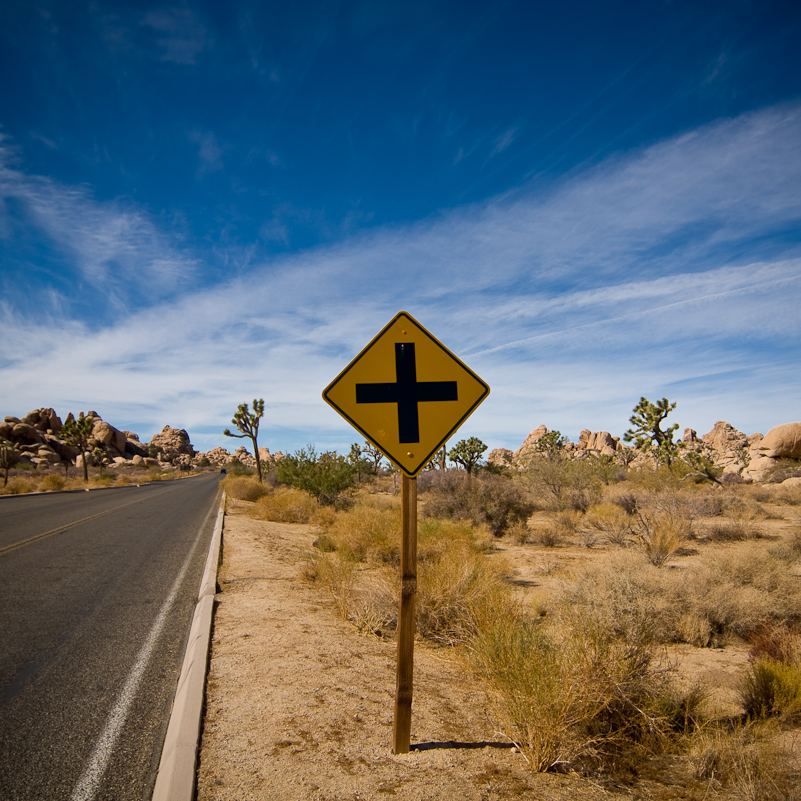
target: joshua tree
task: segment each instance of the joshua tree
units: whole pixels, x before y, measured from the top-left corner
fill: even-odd
[[[11,467],[16,464],[19,458],[19,453],[15,448],[12,442],[0,437],[0,469],[4,470],[4,486],[6,486],[8,481],[8,472]]]
[[[82,411],[77,420],[71,415],[63,425],[59,434],[60,438],[68,444],[75,446],[79,448],[83,465],[84,481],[88,482],[87,450],[88,446],[88,440],[92,433],[94,425],[94,420],[89,417],[85,417]]]
[[[377,476],[381,462],[385,455],[376,447],[372,445],[369,441],[365,441],[365,445],[362,449],[362,453],[373,462],[373,473]]]
[[[257,467],[259,483],[263,481],[262,474],[261,461],[258,448],[257,439],[259,424],[264,412],[264,399],[253,399],[253,412],[250,411],[247,403],[240,404],[237,411],[231,421],[242,434],[235,434],[226,428],[223,433],[226,436],[238,438],[251,438]]]
[[[665,397],[653,404],[642,396],[640,401],[634,409],[630,421],[634,427],[624,432],[624,441],[629,442],[634,441],[635,448],[644,453],[652,453],[658,461],[663,461],[670,467],[672,460],[677,454],[681,444],[673,442],[673,434],[680,426],[676,423],[663,432],[661,428],[661,422],[676,408],[677,402],[672,403]]]
[[[545,433],[535,444],[534,449],[537,454],[553,459],[561,458],[564,454],[564,447],[567,439],[557,430],[552,430]]]
[[[472,437],[467,440],[460,440],[448,453],[448,457],[451,461],[462,465],[466,470],[468,475],[472,475],[472,470],[476,466],[484,451],[489,447],[476,437]]]

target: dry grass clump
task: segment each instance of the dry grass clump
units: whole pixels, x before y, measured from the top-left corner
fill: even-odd
[[[623,641],[593,619],[572,615],[557,629],[524,617],[506,614],[489,622],[470,643],[470,662],[490,690],[503,731],[520,749],[535,771],[609,765],[621,751],[658,752],[672,726],[676,693],[670,685],[669,669],[659,662],[654,645],[646,639]]]
[[[325,531],[326,535],[339,555],[359,563],[364,563],[366,567],[374,567],[384,564],[398,565],[400,558],[400,507],[398,503],[390,507],[369,501],[363,501],[347,511],[335,513]]]
[[[34,482],[22,476],[11,476],[6,485],[0,488],[0,493],[5,494],[10,494],[14,495],[19,494],[23,494],[35,491],[36,486]]]
[[[312,522],[319,508],[315,500],[303,491],[287,487],[281,487],[259,497],[250,513],[254,518],[277,522],[302,524]]]
[[[760,522],[768,516],[760,503],[746,496],[727,495],[720,498],[723,502],[719,515],[721,519],[716,520],[706,527],[701,538],[718,542],[729,542],[763,538],[764,530]]]
[[[596,532],[609,543],[619,546],[626,546],[630,541],[633,535],[631,514],[627,513],[619,503],[605,502],[593,506],[588,512],[584,519],[583,523],[587,528]]]
[[[718,644],[733,634],[744,638],[768,621],[779,623],[801,619],[801,584],[788,563],[763,551],[756,552],[749,545],[736,545],[729,549],[702,556],[698,564],[679,570],[660,570],[633,551],[613,553],[586,566],[569,582],[562,582],[561,598],[598,620],[622,637],[634,636],[645,626],[655,640],[662,643],[685,642],[699,646]]]
[[[251,502],[255,502],[266,495],[270,492],[270,488],[262,483],[256,478],[248,476],[236,475],[228,475],[221,483],[222,488],[229,498]]]
[[[774,494],[774,498],[777,503],[796,506],[801,505],[801,484],[793,484],[791,485],[780,485]]]
[[[329,590],[343,616],[352,621],[362,630],[385,636],[396,628],[399,595],[398,572],[400,557],[400,508],[364,501],[351,510],[339,513],[317,540],[304,571],[308,579],[318,581]],[[441,644],[455,644],[469,638],[477,629],[479,619],[490,615],[504,593],[503,566],[485,559],[491,536],[485,529],[476,530],[465,521],[428,519],[420,521],[418,529],[418,590],[416,598],[419,633],[428,640]]]
[[[435,559],[431,556],[420,564],[417,609],[417,630],[425,639],[445,645],[454,645],[469,641],[489,621],[500,615],[505,615],[511,603],[508,587],[504,582],[504,565],[498,562],[489,562],[476,544],[465,538],[450,541],[448,547],[437,551]]]
[[[494,536],[501,536],[511,527],[527,520],[535,507],[526,499],[523,488],[518,482],[507,477],[490,474],[468,475],[461,471],[429,471],[422,485],[424,498],[423,517],[446,518],[471,521],[476,525],[486,525]]]
[[[685,612],[676,603],[675,596],[681,593],[683,578],[659,569],[647,561],[638,550],[611,552],[607,557],[590,562],[570,578],[559,582],[558,604],[561,609],[570,609],[621,639],[639,640],[645,638],[658,644],[684,640],[686,622],[682,619]],[[677,582],[682,585],[676,593]]]
[[[687,767],[692,778],[703,781],[707,786],[705,798],[721,797],[738,801],[796,801],[801,777],[801,763],[793,747],[775,736],[775,732],[766,731],[754,726],[738,726],[734,730],[712,727],[701,730],[691,739]]]
[[[692,521],[685,509],[675,496],[660,497],[651,498],[651,504],[639,504],[632,529],[636,540],[651,564],[659,568],[672,560],[680,549],[684,547],[692,535]]]
[[[751,662],[749,669],[741,684],[741,700],[748,716],[752,718],[778,717],[787,722],[797,722],[801,720],[801,626],[774,625],[765,624],[751,636],[752,645],[749,655]]]
[[[66,484],[66,480],[65,477],[57,473],[52,473],[45,476],[41,481],[40,488],[43,491],[58,491],[63,490]]]
[[[707,621],[712,634],[735,634],[745,638],[765,622],[788,623],[801,618],[801,585],[790,564],[744,542],[710,555],[692,573],[691,580],[687,580],[688,600],[697,615]]]

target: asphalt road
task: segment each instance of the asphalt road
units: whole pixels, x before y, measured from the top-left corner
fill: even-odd
[[[219,473],[189,479],[93,492],[65,493],[0,500],[0,800],[75,801],[150,799],[214,521]]]

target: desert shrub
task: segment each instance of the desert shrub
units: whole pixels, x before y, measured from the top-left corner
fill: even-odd
[[[549,514],[544,521],[538,519],[530,531],[528,541],[532,542],[546,548],[556,548],[564,544],[568,538],[574,537],[578,531],[579,523],[582,517],[580,513],[574,510],[565,510]]]
[[[513,542],[519,545],[524,545],[530,542],[532,537],[532,532],[527,522],[519,521],[508,527],[506,534]]]
[[[564,530],[552,519],[547,521],[545,525],[535,528],[530,539],[537,544],[547,548],[556,548],[560,546],[564,543]]]
[[[788,478],[801,477],[801,460],[785,458],[781,458],[776,461],[765,481],[771,484],[780,484]]]
[[[637,508],[637,496],[631,492],[614,492],[609,494],[608,501],[620,507],[627,515],[635,515]]]
[[[670,724],[661,711],[667,687],[666,672],[657,662],[654,649],[648,641],[623,642],[588,618],[572,617],[557,631],[548,629],[542,623],[509,615],[494,618],[470,643],[470,662],[491,693],[504,733],[517,744],[535,770],[542,771],[588,763],[603,763],[612,760],[621,749],[658,748]]]
[[[310,445],[282,458],[276,465],[276,476],[278,481],[308,492],[322,506],[346,506],[346,493],[355,485],[355,467],[344,457],[333,451],[328,451],[318,454],[313,446]]]
[[[784,624],[762,624],[750,637],[751,647],[749,653],[750,666],[740,686],[741,699],[747,715],[752,718],[779,717],[788,720],[801,720],[801,628]]]
[[[671,489],[642,493],[637,496],[637,507],[632,526],[636,541],[653,565],[660,567],[672,560],[692,535],[693,508],[685,496]]]
[[[757,502],[745,498],[729,497],[720,512],[721,518],[707,527],[705,534],[707,539],[714,541],[729,542],[760,538],[764,536],[764,531],[760,523],[765,517],[765,512]]]
[[[252,476],[256,470],[245,465],[237,458],[234,458],[226,464],[225,468],[229,476]]]
[[[778,503],[789,505],[801,505],[801,485],[797,484],[786,486],[782,485],[778,487],[774,495],[774,499]]]
[[[474,543],[467,539],[451,541],[450,547],[438,551],[436,558],[428,557],[420,563],[417,602],[417,625],[419,634],[432,642],[448,645],[467,642],[476,634],[482,624],[494,616],[508,614],[511,602],[507,588],[503,580],[503,566],[496,562],[490,563]]]
[[[55,473],[51,473],[44,477],[41,483],[41,490],[46,491],[56,491],[63,490],[66,484],[65,478],[59,474]]]
[[[778,717],[787,720],[795,721],[801,719],[801,663],[789,663],[767,657],[761,657],[752,662],[742,683],[740,691],[741,700],[747,715],[751,718]]]
[[[269,493],[269,488],[259,482],[257,478],[246,475],[228,475],[221,483],[223,489],[228,497],[249,502],[255,502]]]
[[[399,506],[388,507],[365,501],[356,505],[350,510],[339,512],[326,528],[326,534],[336,546],[340,553],[357,562],[363,562],[370,566],[386,564],[398,565],[400,557],[400,535],[401,519]]]
[[[674,491],[682,488],[681,476],[675,468],[671,468],[661,465],[655,469],[651,467],[646,467],[634,470],[629,470],[627,483],[636,491],[644,492],[663,491],[669,489]]]
[[[712,789],[717,797],[721,788],[730,789],[731,795],[724,796],[742,801],[793,801],[797,796],[798,781],[800,772],[796,756],[792,754],[792,748],[769,737],[760,737],[760,729],[752,725],[733,728],[708,727],[700,730],[691,738],[688,765],[691,777],[708,783],[707,796]]]
[[[750,644],[749,657],[751,661],[762,658],[767,658],[790,664],[797,662],[801,665],[801,627],[784,624],[766,623],[759,627],[749,635],[748,640]]]
[[[0,492],[4,494],[24,494],[34,491],[35,486],[34,482],[26,477],[20,476],[11,476],[4,487],[0,487]]]
[[[636,551],[611,552],[607,558],[589,563],[571,579],[561,582],[559,592],[560,608],[571,608],[578,614],[594,621],[596,626],[606,629],[616,637],[633,641],[645,640],[660,643],[681,639],[676,633],[681,627],[682,608],[674,602],[673,586],[675,579],[646,561],[642,554]]]
[[[673,559],[677,553],[688,541],[691,528],[688,521],[664,512],[639,512],[634,529],[637,541],[651,563],[657,567],[661,567]]]
[[[532,458],[524,474],[524,478],[532,495],[540,505],[547,509],[556,510],[572,509],[585,512],[594,504],[600,502],[602,495],[602,484],[593,465],[585,460],[570,460],[562,456],[554,455],[545,455]]]
[[[706,517],[713,517],[721,515],[731,505],[732,501],[737,499],[719,491],[689,490],[681,495],[691,518]]]
[[[790,565],[766,552],[754,550],[752,546],[744,544],[734,546],[705,560],[693,570],[685,583],[685,602],[698,620],[703,622],[709,633],[709,644],[718,637],[733,634],[745,638],[768,621],[775,623],[791,623],[801,617],[801,589]]]
[[[616,545],[625,546],[632,536],[632,521],[630,516],[620,504],[608,502],[594,505],[588,512],[583,521],[584,526],[597,532],[609,542]]]
[[[533,511],[533,507],[526,499],[520,485],[508,477],[486,473],[471,477],[460,471],[436,471],[437,478],[428,480],[425,504],[422,511],[423,517],[440,517],[471,521],[477,525],[486,525],[494,536],[502,536],[510,526],[525,521]]]
[[[679,571],[667,571],[655,567],[635,551],[614,552],[578,571],[572,581],[562,583],[560,593],[566,602],[594,618],[621,637],[635,638],[644,626],[656,642],[687,642],[700,646],[710,646],[732,635],[747,637],[766,623],[791,623],[801,618],[801,588],[791,565],[764,552],[755,552],[750,545],[736,545],[722,553],[710,554],[698,564]]]
[[[343,616],[365,632],[386,635],[396,628],[398,608],[397,574],[400,558],[400,508],[362,501],[347,512],[341,512],[316,541],[316,547],[309,557],[304,574],[327,587]],[[502,611],[504,594],[509,593],[503,581],[503,564],[485,560],[488,533],[483,536],[468,522],[432,518],[421,520],[418,529],[418,590],[416,598],[418,629],[421,636],[439,644],[454,644],[468,638],[477,628],[478,620]]]
[[[265,492],[256,502],[251,514],[254,518],[287,523],[310,523],[315,516],[318,506],[314,500],[308,494],[301,491],[286,487],[278,489],[271,493]]]

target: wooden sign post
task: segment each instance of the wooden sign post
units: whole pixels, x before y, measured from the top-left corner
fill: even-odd
[[[323,392],[323,398],[395,464],[402,472],[401,502],[402,510],[401,585],[398,631],[397,677],[393,737],[393,753],[408,753],[410,749],[415,621],[415,602],[417,587],[417,475],[489,393],[489,386],[406,312],[399,312]]]
[[[411,723],[411,714],[413,695],[413,667],[415,624],[415,606],[417,587],[417,479],[403,474],[401,488],[401,509],[402,529],[401,552],[401,587],[398,629],[397,673],[393,738],[393,753],[398,754],[408,753],[410,749]]]

